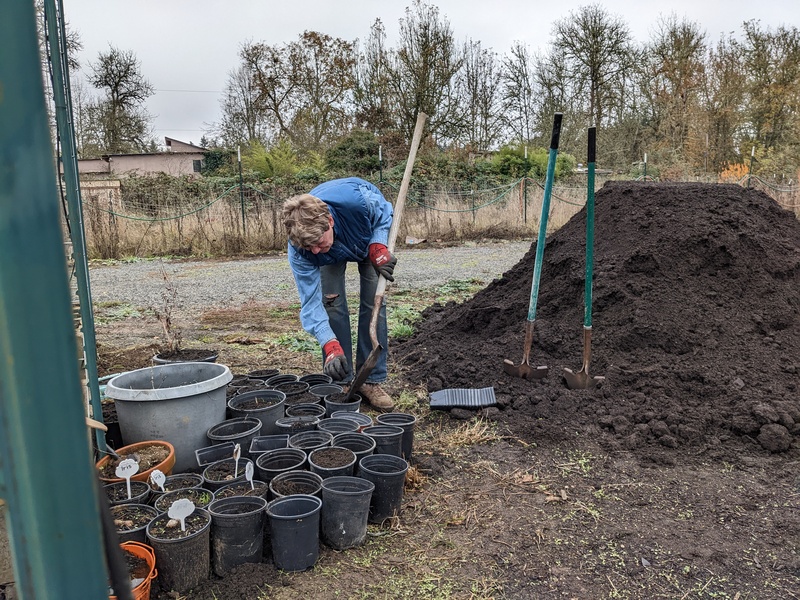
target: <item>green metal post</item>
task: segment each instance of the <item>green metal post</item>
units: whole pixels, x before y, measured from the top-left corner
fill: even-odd
[[[66,35],[63,18],[57,18],[57,13],[63,17],[63,7],[60,0],[56,9],[54,0],[46,0],[44,4],[48,33],[50,51],[54,61],[52,69],[53,77],[53,92],[56,111],[57,130],[61,141],[63,166],[70,227],[75,263],[87,375],[93,417],[102,422],[102,411],[97,368],[96,343],[84,225],[75,141],[68,68],[66,57]],[[95,440],[99,450],[106,452],[106,440],[103,431],[95,430]]]
[[[86,426],[76,356],[76,345],[59,212],[59,202],[44,98],[33,3],[28,0],[10,0],[4,3],[0,29],[0,241],[0,496],[5,500],[17,593],[24,600],[53,600],[70,597],[92,600],[108,599],[107,576],[102,543],[99,506],[94,491],[96,474]]]

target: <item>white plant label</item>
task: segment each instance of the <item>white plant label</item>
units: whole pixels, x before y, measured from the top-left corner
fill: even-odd
[[[251,486],[251,490],[254,490],[253,476],[254,472],[253,462],[247,462],[245,468],[245,479],[249,482]]]
[[[160,470],[156,469],[151,473],[150,478],[151,482],[160,489],[161,492],[165,492],[164,485],[166,477]]]
[[[132,496],[130,478],[139,471],[139,466],[137,462],[131,459],[123,459],[116,468],[115,473],[118,478],[126,479],[127,491],[127,496],[129,500]]]
[[[181,522],[181,531],[185,531],[185,519],[193,513],[195,509],[195,504],[187,498],[182,498],[172,503],[168,510],[168,515],[170,519],[175,519]]]
[[[234,448],[233,456],[235,463],[235,469],[234,478],[238,477],[238,466],[241,455],[241,444],[237,443]]]

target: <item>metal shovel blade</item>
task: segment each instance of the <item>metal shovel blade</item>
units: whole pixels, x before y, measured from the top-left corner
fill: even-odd
[[[548,374],[548,366],[531,367],[529,360],[530,351],[532,343],[534,327],[534,321],[527,321],[526,324],[524,348],[521,364],[517,366],[510,360],[504,359],[503,369],[506,374],[525,379],[542,379]]]
[[[379,344],[375,344],[372,350],[359,370],[348,391],[344,402],[350,402],[355,394],[357,393],[359,388],[363,385],[367,378],[374,368],[381,352],[383,351],[383,347]]]
[[[503,369],[506,374],[525,379],[543,379],[547,374],[550,369],[546,366],[542,366],[532,367],[524,358],[522,363],[518,366],[508,359],[504,359]]]
[[[584,338],[583,361],[582,368],[577,373],[568,368],[564,368],[564,376],[568,389],[593,389],[606,378],[602,376],[591,376],[589,373],[589,365],[591,357],[591,328],[584,328]]]

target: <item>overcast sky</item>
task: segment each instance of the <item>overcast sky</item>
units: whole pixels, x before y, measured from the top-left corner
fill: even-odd
[[[141,72],[157,90],[146,105],[154,120],[155,135],[162,145],[164,136],[196,143],[219,117],[219,102],[230,71],[238,66],[240,45],[249,41],[276,44],[293,41],[305,30],[317,31],[346,40],[365,40],[375,19],[382,19],[390,46],[395,47],[400,21],[412,0],[296,0],[285,2],[262,0],[63,0],[65,17],[71,29],[79,34],[84,47],[79,57],[83,70],[111,45],[121,50],[132,50],[141,63]],[[537,2],[530,0],[440,0],[428,2],[438,7],[442,16],[448,19],[457,40],[473,39],[503,56],[515,41],[522,41],[534,51],[547,49],[553,24],[592,2],[567,0]],[[760,20],[763,27],[800,26],[800,0],[674,0],[662,3],[635,0],[606,0],[600,3],[608,13],[627,23],[636,41],[645,42],[660,18],[671,14],[698,23],[713,41],[724,32],[742,33],[741,23],[747,20]]]

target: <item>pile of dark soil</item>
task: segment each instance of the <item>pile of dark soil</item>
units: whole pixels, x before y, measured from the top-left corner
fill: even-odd
[[[536,245],[509,271],[462,305],[433,306],[426,311],[414,337],[391,348],[396,362],[409,368],[408,377],[432,390],[494,386],[500,411],[493,416],[521,438],[542,444],[583,436],[597,438],[609,451],[625,449],[642,459],[670,462],[673,448],[731,456],[746,450],[759,453],[784,451],[800,443],[800,222],[765,194],[733,185],[622,183],[607,183],[596,195],[594,302],[591,375],[604,375],[606,380],[597,390],[567,390],[561,369],[581,368],[586,209],[551,236],[546,245],[530,364],[550,366],[550,373],[540,382],[511,377],[503,372],[503,358],[519,364],[522,355]]]

